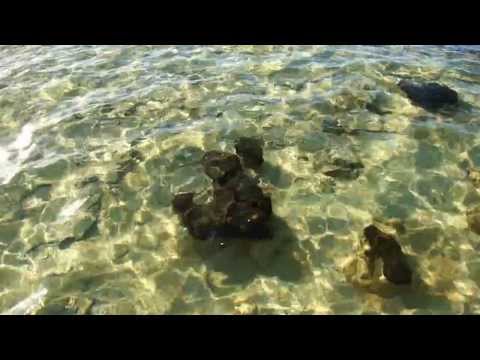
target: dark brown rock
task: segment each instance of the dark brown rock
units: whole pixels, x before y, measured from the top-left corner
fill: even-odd
[[[260,187],[255,180],[245,174],[242,173],[229,181],[224,187],[233,190],[234,197],[236,202],[244,202],[250,205],[250,206],[258,208],[265,212],[268,216],[272,214],[272,210],[271,201],[270,197],[265,195]]]
[[[334,169],[324,171],[323,174],[330,177],[342,179],[351,180],[358,178],[360,174],[358,171],[353,171],[351,170],[353,169],[337,167],[339,168],[332,168]]]
[[[391,282],[398,285],[410,284],[412,279],[412,273],[406,261],[405,256],[402,251],[401,247],[394,236],[384,232],[374,225],[369,225],[364,230],[364,235],[370,246],[370,251],[368,251],[367,256],[372,260],[377,258],[381,258],[383,262],[383,275]]]
[[[175,195],[173,200],[172,203],[173,209],[178,213],[182,214],[184,213],[194,205],[193,199],[194,195],[194,193],[180,193]]]
[[[475,207],[467,210],[467,223],[470,229],[470,230],[479,235],[480,235],[480,207]]]
[[[213,198],[211,202],[199,206],[193,202],[194,193],[183,193],[175,195],[172,204],[174,210],[181,215],[183,224],[187,227],[191,235],[198,239],[205,240],[215,236],[254,239],[266,238],[271,236],[271,230],[268,223],[272,215],[272,206],[270,197],[264,194],[257,181],[243,172],[240,159],[237,155],[226,152],[216,151],[208,151],[203,157],[201,162],[205,172],[213,181]],[[247,157],[251,157],[256,164],[260,164],[261,150],[258,143],[253,143],[241,138],[237,145],[237,151]]]
[[[410,269],[406,263],[403,256],[396,256],[391,258],[384,258],[383,261],[384,262],[383,271],[384,276],[391,282],[398,285],[406,285],[411,283],[412,277],[412,273]]]
[[[230,205],[235,202],[235,195],[233,189],[223,188],[218,187],[214,191],[214,196],[212,205],[215,211],[219,217],[226,218],[227,211]]]
[[[238,173],[242,171],[242,168],[239,157],[237,155],[225,152],[217,151],[208,151],[202,159],[202,164],[206,175],[216,182],[222,184],[226,182]]]
[[[364,167],[364,165],[359,161],[354,161],[338,158],[337,158],[333,160],[333,165],[338,166],[345,168],[354,170],[355,169],[363,169]]]
[[[240,137],[235,143],[235,148],[236,152],[242,159],[245,167],[252,168],[256,168],[262,165],[264,161],[263,156],[262,142],[257,139],[245,137]]]
[[[244,174],[240,175],[227,184],[226,185],[234,191],[235,195],[235,199],[238,201],[244,201],[249,199],[256,198],[263,196],[263,191],[258,185],[256,181],[250,177]]]
[[[227,212],[227,223],[238,228],[240,232],[248,232],[248,228],[252,225],[262,223],[266,220],[266,217],[262,210],[246,202],[235,202],[230,205]]]
[[[373,102],[366,104],[366,109],[371,112],[381,116],[386,115],[392,113],[392,112],[388,110],[384,110],[379,106]]]
[[[191,235],[201,240],[205,240],[215,235],[218,231],[220,225],[214,215],[210,206],[204,205],[194,205],[193,207],[187,210],[183,216],[183,221],[185,225],[188,229]]]
[[[335,135],[340,135],[345,133],[347,132],[345,128],[340,124],[338,120],[329,118],[324,120],[322,124],[322,128],[323,132],[337,134]]]
[[[425,83],[421,84],[406,80],[401,80],[398,85],[402,91],[404,91],[412,103],[425,109],[431,111],[436,111],[447,105],[458,105],[458,96],[457,92],[444,85],[436,83]]]
[[[327,164],[322,165],[322,173],[327,176],[340,179],[351,180],[355,179],[359,177],[364,166],[359,160],[354,159],[350,160],[342,158],[335,158],[333,159],[329,159]]]

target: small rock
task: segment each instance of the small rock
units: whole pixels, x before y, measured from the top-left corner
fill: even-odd
[[[63,250],[68,248],[76,241],[75,237],[71,236],[73,237],[68,237],[61,241],[58,246],[60,250]]]
[[[109,104],[105,104],[101,106],[100,105],[99,109],[102,114],[104,114],[112,112],[114,109],[113,105]]]
[[[354,179],[358,178],[359,174],[358,172],[354,171],[352,173],[352,170],[347,168],[333,168],[335,169],[323,171],[323,174],[330,177],[344,179]]]
[[[363,164],[359,161],[356,161],[346,160],[339,158],[337,158],[333,160],[333,165],[338,166],[345,168],[354,170],[357,169],[362,169],[364,168]]]
[[[330,118],[328,118],[323,121],[322,128],[323,132],[330,133],[332,133],[338,135],[346,133],[346,129],[340,124],[338,120]]]
[[[327,165],[324,171],[323,170],[323,174],[331,177],[345,179],[357,179],[360,175],[360,170],[364,168],[363,164],[358,161],[358,162],[341,159],[335,159],[331,165]]]
[[[89,184],[95,183],[101,180],[99,178],[98,176],[91,176],[82,180],[75,184],[77,188],[78,187],[83,187]]]
[[[472,183],[476,188],[480,188],[480,171],[475,169],[467,169],[467,175],[470,180]]]
[[[116,263],[120,263],[122,259],[123,258],[129,253],[130,249],[129,249],[128,245],[124,244],[115,244],[113,248],[113,262]]]
[[[392,111],[387,110],[383,110],[383,109],[373,102],[371,103],[366,104],[366,109],[369,111],[378,115],[386,115],[392,113]]]
[[[133,105],[127,109],[124,113],[125,116],[133,116],[137,112],[137,108],[143,104],[135,104]]]

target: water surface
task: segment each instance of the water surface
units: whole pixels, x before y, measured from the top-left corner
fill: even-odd
[[[464,314],[480,313],[480,236],[468,229],[466,209],[480,204],[480,195],[464,169],[480,167],[480,46],[1,46],[0,56],[0,312],[63,314]],[[210,186],[198,163],[205,150],[221,149],[233,152],[233,141],[240,136],[259,136],[265,140],[265,164],[259,174],[264,188],[272,195],[276,234],[272,241],[221,247],[215,243],[199,245],[182,226],[170,208],[171,195],[180,191],[201,192]],[[410,288],[397,289],[379,280],[378,287],[366,289],[352,284],[348,275],[362,240],[362,229],[374,220],[401,223],[405,231],[398,234],[400,244],[410,259],[418,280]],[[433,114],[411,104],[396,85],[402,79],[440,82],[458,91],[462,103],[457,111]],[[364,168],[355,179],[333,179],[322,174],[322,167],[331,156],[362,161]],[[338,135],[326,130],[331,123],[348,131]]]

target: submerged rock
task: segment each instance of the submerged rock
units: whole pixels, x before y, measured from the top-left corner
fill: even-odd
[[[478,206],[467,210],[467,222],[470,229],[470,230],[479,235],[480,235],[480,206]]]
[[[372,103],[367,103],[365,108],[369,111],[378,115],[384,116],[383,115],[391,114],[393,112],[389,110],[384,110],[384,109],[374,102],[370,102]]]
[[[135,170],[138,164],[144,160],[143,154],[134,148],[131,148],[129,151],[121,156],[121,161],[117,165],[113,172],[108,173],[106,176],[106,183],[112,185],[117,185],[121,183],[127,174]]]
[[[383,275],[391,282],[398,285],[410,284],[412,280],[412,273],[406,261],[405,256],[402,251],[401,247],[393,235],[387,234],[374,225],[369,225],[364,230],[364,235],[370,247],[366,254],[370,261],[373,262],[379,258],[383,261]]]
[[[266,223],[269,217],[268,213],[267,213],[260,208],[252,205],[246,202],[235,202],[230,205],[227,212],[225,234],[233,236],[247,236],[253,238],[264,238],[270,236],[270,231]]]
[[[393,97],[390,93],[383,91],[375,91],[371,100],[371,101],[366,104],[365,108],[369,111],[376,114],[381,116],[391,114],[393,109],[395,108],[395,102]]]
[[[201,240],[206,240],[217,232],[219,223],[215,218],[211,204],[203,205],[198,205],[194,203],[194,193],[180,193],[175,195],[172,204],[174,211],[180,215],[183,223],[187,228],[191,235]]]
[[[357,179],[360,175],[360,173],[364,166],[360,161],[353,161],[337,158],[332,161],[331,163],[327,164],[322,167],[322,173],[327,176],[335,178],[350,180]]]
[[[474,187],[479,188],[480,188],[480,171],[477,169],[469,168],[465,171],[467,172],[467,176],[470,180],[474,186]]]
[[[215,217],[212,207],[207,205],[194,205],[183,214],[183,219],[184,223],[187,227],[191,235],[201,240],[205,240],[217,234],[221,224]]]
[[[75,185],[75,186],[79,188],[87,186],[87,185],[96,183],[101,181],[100,180],[99,177],[94,175],[95,176],[90,176],[77,182]]]
[[[250,168],[256,168],[260,166],[264,161],[263,157],[263,153],[262,144],[260,140],[252,138],[244,137],[240,137],[235,143],[235,148],[236,152],[242,159],[245,167]]]
[[[203,157],[201,162],[204,169],[205,174],[213,180],[219,184],[223,184],[236,174],[242,170],[242,168],[239,157],[237,155],[225,152],[219,151],[208,151]]]
[[[401,80],[398,85],[402,91],[404,91],[413,104],[424,108],[430,111],[436,111],[447,105],[458,105],[458,96],[457,92],[444,85],[436,83],[424,83],[420,84],[407,80]]]
[[[178,213],[182,214],[192,207],[194,203],[193,204],[194,193],[180,193],[175,195],[173,200],[172,203],[173,209]]]
[[[330,133],[334,134],[339,135],[347,133],[347,130],[340,124],[338,120],[330,118],[328,118],[323,121],[322,126],[322,131],[326,133]]]
[[[386,278],[391,282],[398,285],[405,285],[411,283],[412,274],[410,269],[406,263],[403,259],[403,257],[399,257],[395,256],[396,257],[388,258],[388,260],[384,257],[383,273]]]
[[[244,172],[238,156],[227,152],[215,151],[209,151],[202,157],[202,165],[206,175],[212,179],[213,199],[208,203],[199,205],[194,203],[194,193],[180,193],[175,195],[172,202],[173,210],[180,215],[183,223],[187,228],[192,236],[203,241],[216,236],[230,238],[239,238],[258,239],[270,237],[271,233],[269,221],[272,215],[272,206],[270,197],[264,194],[257,181]],[[258,165],[263,159],[262,150],[259,143],[254,143],[249,140],[240,140],[245,138],[240,138],[237,144],[241,144],[236,150],[244,156],[244,161]]]
[[[270,236],[270,230],[267,223],[272,214],[271,198],[264,195],[260,188],[250,187],[252,191],[249,195],[231,188],[215,188],[213,200],[206,204],[198,205],[193,203],[193,194],[189,193],[180,194],[176,195],[172,204],[175,211],[181,215],[182,221],[189,231],[191,235],[200,240],[205,240],[214,236],[233,237],[264,238]]]
[[[258,185],[246,182],[240,182],[234,189],[234,197],[235,201],[228,206],[226,218],[226,224],[236,232],[246,235],[259,238],[270,237],[270,232],[267,223],[272,214],[271,198],[265,195]]]
[[[314,170],[320,172],[325,175],[330,177],[339,179],[352,180],[359,177],[364,166],[355,150],[351,145],[351,142],[346,139],[337,138],[332,141],[332,146],[316,151],[313,157],[313,166]]]
[[[225,216],[230,205],[235,202],[235,194],[233,190],[226,188],[219,187],[214,189],[213,200],[212,205],[216,213],[220,215]]]

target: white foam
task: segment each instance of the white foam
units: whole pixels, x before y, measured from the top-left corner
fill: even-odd
[[[76,214],[76,213],[81,207],[85,202],[88,198],[82,198],[84,199],[79,199],[74,201],[71,203],[67,204],[61,209],[57,218],[57,222],[59,223],[63,223]]]
[[[16,139],[9,147],[10,150],[21,150],[26,148],[29,147],[32,141],[32,136],[35,130],[34,126],[31,124],[27,124],[22,127],[20,133]]]
[[[27,315],[31,314],[42,305],[45,298],[48,292],[47,288],[41,287],[40,289],[5,312],[0,315]]]
[[[22,166],[21,164],[28,158],[37,145],[32,144],[33,134],[36,129],[32,124],[25,124],[22,128],[18,136],[12,143],[5,147],[0,147],[0,162],[2,165],[0,169],[0,184],[8,183],[20,170]],[[18,155],[14,158],[10,157],[12,153],[16,153]]]
[[[31,123],[24,125],[16,139],[11,143],[5,147],[0,147],[0,164],[3,164],[0,168],[0,185],[8,183],[22,168],[22,164],[31,154],[37,145],[33,143],[33,134],[38,130],[55,125],[61,121],[62,117],[57,116],[46,119],[46,118],[41,119],[40,122],[31,124]],[[11,155],[15,154],[18,156],[12,157]]]

